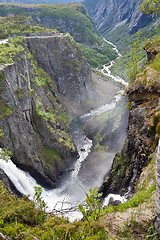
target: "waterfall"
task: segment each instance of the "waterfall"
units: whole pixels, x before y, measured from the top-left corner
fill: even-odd
[[[92,140],[88,139],[84,134],[83,129],[84,123],[85,123],[95,117],[112,109],[114,110],[118,101],[120,100],[122,95],[124,91],[120,89],[116,94],[113,100],[109,103],[103,105],[97,108],[93,109],[89,112],[73,120],[70,126],[72,138],[77,148],[79,155],[79,157],[76,162],[72,164],[68,170],[59,182],[56,189],[49,190],[43,189],[42,197],[48,206],[49,210],[56,209],[58,210],[62,208],[69,208],[83,202],[86,197],[84,189],[90,186],[83,186],[78,177],[79,172],[82,164],[85,160],[90,152],[92,147]],[[33,199],[34,193],[35,192],[34,187],[39,186],[35,180],[28,173],[17,168],[10,159],[7,162],[3,160],[0,153],[0,168],[3,169],[6,174],[15,186],[17,190],[26,195],[30,195],[30,199]],[[112,60],[109,66],[104,65],[102,72],[106,75],[112,78],[114,81],[119,82],[125,87],[129,84],[117,76],[113,76],[111,73],[110,68],[114,63]],[[76,218],[80,218],[81,216],[80,212],[75,211],[67,215],[71,221]],[[115,45],[109,42],[113,47],[113,48],[118,54],[118,56],[121,56],[117,49]],[[122,198],[118,195],[113,196],[124,201],[124,198]],[[106,203],[108,201],[106,198]]]

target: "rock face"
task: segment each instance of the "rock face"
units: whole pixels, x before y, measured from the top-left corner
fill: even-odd
[[[84,101],[87,97],[87,89],[89,90],[91,87],[91,71],[89,67],[86,63],[77,45],[72,38],[67,35],[59,35],[55,34],[55,35],[48,36],[30,37],[26,39],[28,48],[35,59],[42,68],[49,74],[51,78],[55,80],[57,87],[59,93],[78,103]]]
[[[129,185],[130,187],[130,192],[134,192],[136,189],[136,183],[139,176],[142,170],[152,158],[156,148],[158,141],[157,134],[159,134],[157,126],[158,126],[160,120],[159,117],[159,109],[158,107],[160,102],[159,93],[160,89],[159,84],[160,75],[155,69],[148,65],[145,69],[126,90],[127,96],[128,94],[130,112],[129,113],[129,119],[127,131],[127,138],[125,143],[121,151],[117,153],[115,157],[110,171],[107,173],[106,178],[101,188],[105,196],[109,193],[118,193],[125,194],[128,190]],[[154,46],[154,43],[151,43],[152,47]],[[149,53],[149,48],[147,48],[147,49]],[[158,58],[158,54],[156,57]]]
[[[152,19],[152,16],[147,16],[140,12],[139,7],[143,1],[143,0],[139,1],[135,0],[126,1],[128,0],[102,0],[96,1],[95,0],[93,4],[91,4],[92,0],[84,0],[83,4],[87,7],[88,12],[96,23],[97,26],[99,30],[103,32],[103,35],[107,30],[107,35],[117,29],[117,27],[122,27],[121,30],[126,26],[127,30],[128,33],[132,34],[136,32],[141,28],[146,26]]]
[[[9,65],[1,66],[0,79],[0,129],[4,136],[0,138],[0,147],[4,147],[12,152],[12,159],[14,163],[22,169],[27,171],[41,184],[47,187],[55,186],[55,182],[59,177],[77,156],[77,152],[69,133],[69,120],[60,102],[59,95],[64,94],[67,98],[71,97],[75,101],[80,102],[85,99],[87,90],[90,80],[90,72],[73,40],[69,36],[53,33],[47,35],[38,37],[34,36],[25,40],[27,45],[24,52],[14,57],[14,63]],[[72,90],[70,95],[69,88]]]

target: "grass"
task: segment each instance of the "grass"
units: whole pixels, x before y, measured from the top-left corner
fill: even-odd
[[[46,31],[53,31],[53,29],[45,28],[41,26],[37,25],[33,25],[33,20],[29,17],[25,16],[21,16],[17,15],[19,16],[4,17],[0,19],[0,39],[8,38],[14,34],[18,35],[19,34],[23,35],[21,34],[29,35],[30,33],[34,33]]]

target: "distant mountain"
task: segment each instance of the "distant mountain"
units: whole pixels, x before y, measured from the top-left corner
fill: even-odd
[[[128,33],[132,34],[138,31],[138,29],[145,27],[149,22],[153,20],[152,16],[145,15],[139,10],[139,6],[142,4],[143,0],[129,0],[131,1],[125,0],[84,0],[83,3],[85,6],[89,14],[93,19],[97,25],[97,27],[99,31],[105,33],[116,30],[117,28],[121,27],[121,32],[125,27],[125,29]]]
[[[51,4],[64,3],[77,2],[81,2],[81,0],[0,0],[0,3],[5,3],[3,2],[8,3],[12,3],[27,4]]]

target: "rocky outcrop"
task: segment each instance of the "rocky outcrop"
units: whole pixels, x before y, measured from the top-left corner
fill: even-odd
[[[84,2],[83,2],[87,9],[89,13],[95,22],[99,30],[99,31],[103,32],[103,34],[107,33],[107,36],[118,28],[121,27],[121,31],[125,30],[124,31],[125,34],[126,29],[128,33],[132,34],[136,32],[141,28],[147,26],[148,23],[153,20],[152,16],[147,16],[140,12],[139,7],[143,1],[143,0],[137,2],[137,0],[133,0],[129,1],[125,0],[102,0],[96,1],[95,0],[93,4],[91,4],[92,0],[84,0]]]
[[[0,79],[0,128],[1,132],[0,147],[5,148],[12,152],[12,159],[15,164],[22,169],[27,171],[42,185],[48,187],[55,186],[55,182],[59,177],[77,156],[77,152],[69,133],[69,120],[60,102],[60,93],[73,100],[79,102],[85,99],[88,85],[90,84],[90,71],[74,42],[68,35],[64,35],[54,33],[47,35],[38,37],[34,36],[25,40],[28,46],[25,47],[25,51],[14,57],[14,63],[5,66],[1,66]],[[32,52],[32,56],[28,49]],[[69,91],[70,87],[71,95]]]
[[[127,139],[121,151],[117,153],[114,159],[111,169],[107,174],[104,182],[101,188],[105,196],[109,193],[119,193],[123,194],[128,191],[128,187],[130,187],[130,193],[136,191],[136,183],[139,176],[142,171],[143,167],[147,165],[152,158],[158,143],[158,139],[157,134],[159,134],[158,126],[159,122],[159,109],[158,107],[160,102],[159,89],[159,82],[160,76],[158,71],[151,65],[147,66],[142,73],[138,75],[136,79],[127,87],[126,92],[128,96],[129,101],[128,106],[130,109],[129,115],[129,119],[127,131]],[[155,62],[160,56],[156,55]]]

